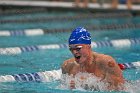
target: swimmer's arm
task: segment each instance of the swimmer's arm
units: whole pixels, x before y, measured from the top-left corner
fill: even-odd
[[[103,59],[104,62],[102,62],[102,66],[101,67],[102,71],[104,71],[106,81],[109,83],[109,87],[108,85],[110,91],[111,90],[113,89],[114,90],[118,90],[119,85],[122,83],[124,83],[123,76],[122,77],[122,72],[118,65],[115,61],[111,56],[106,56],[104,61]]]
[[[67,60],[62,64],[61,68],[62,70],[62,74],[69,74],[70,73],[71,65],[72,67],[71,61],[74,61],[72,60]],[[70,85],[70,89],[75,89],[75,83],[72,79],[69,83]]]
[[[62,74],[64,74],[68,73],[67,68],[68,70],[68,65],[67,67],[68,63],[66,60],[62,65],[61,67],[62,71]]]
[[[61,67],[62,71],[62,74],[69,74],[72,66],[72,62],[74,61],[74,58],[70,58],[72,59],[69,59],[65,61],[64,62]]]

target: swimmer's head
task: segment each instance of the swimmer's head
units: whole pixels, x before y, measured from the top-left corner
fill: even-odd
[[[91,38],[90,34],[85,28],[81,27],[77,27],[77,28],[73,30],[69,38],[69,45],[74,44],[91,44]]]

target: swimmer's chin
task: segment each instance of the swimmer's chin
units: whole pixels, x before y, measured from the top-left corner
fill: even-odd
[[[75,61],[79,64],[79,59],[76,59],[75,57]]]
[[[75,56],[75,60],[78,64],[82,63],[80,61],[80,58],[76,58]]]
[[[81,58],[75,58],[76,63],[81,64],[85,63],[84,62]]]

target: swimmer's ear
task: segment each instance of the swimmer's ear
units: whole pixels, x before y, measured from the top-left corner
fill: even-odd
[[[91,49],[91,45],[86,45],[87,50],[88,49]]]

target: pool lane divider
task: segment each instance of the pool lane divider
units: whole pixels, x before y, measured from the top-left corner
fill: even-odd
[[[22,15],[25,14],[23,15],[27,14],[28,15],[30,13],[44,13],[44,12],[48,13],[48,12],[45,8],[41,7],[35,7],[37,8],[34,7],[32,8],[27,8],[29,9],[25,8],[26,9],[22,8],[19,9],[17,8],[12,9],[14,8],[8,9],[3,10],[5,11],[1,10],[0,11],[0,17],[10,16],[13,15],[17,15],[15,16],[22,14]],[[124,16],[124,17],[128,15],[129,16],[131,17],[132,16],[131,13],[128,12],[128,14],[126,11],[125,15],[121,15]]]
[[[30,46],[18,47],[14,47],[0,48],[0,55],[7,55],[20,54],[24,52],[30,52],[42,50],[51,49],[55,49],[68,48],[68,44],[52,44],[48,45],[38,45]],[[140,44],[140,38],[135,38],[131,39],[121,39],[113,40],[103,41],[95,42],[91,42],[91,47],[94,48],[110,47],[121,48],[125,47],[129,47]]]
[[[11,30],[12,31],[8,30],[10,31],[6,30],[0,31],[0,36],[33,36],[40,35],[44,35],[48,33],[54,33],[59,32],[57,33],[64,32],[70,32],[74,29],[70,28],[65,28],[65,29],[63,28],[61,29],[32,29],[18,30],[13,31]],[[100,25],[90,25],[86,27],[87,29],[93,31],[93,28],[95,32],[95,30],[102,31],[107,30],[111,30],[126,29],[133,29],[140,28],[140,24],[126,23],[128,24],[114,24]]]
[[[50,82],[56,80],[60,80],[61,78],[62,73],[61,69],[57,69],[59,70],[46,71],[42,72],[28,73],[20,74],[6,75],[0,76],[0,82],[16,82],[14,81],[21,82]],[[120,63],[118,64],[119,66],[122,70],[136,68],[140,67],[140,61],[136,61],[138,62],[124,63]]]
[[[24,30],[12,31],[0,31],[0,36],[25,36],[23,35],[28,36],[42,35],[44,34],[44,31],[41,29],[28,29]]]
[[[55,80],[59,80],[61,77],[62,72],[60,68],[59,70],[46,71],[42,72],[28,73],[20,74],[8,75],[0,76],[0,82],[13,82],[17,81],[24,82],[49,82]]]
[[[119,13],[96,13],[94,14],[90,13],[80,14],[70,15],[66,15],[62,14],[64,15],[50,16],[40,16],[39,18],[39,16],[35,18],[32,17],[28,18],[13,19],[15,20],[11,19],[13,18],[9,19],[2,19],[0,20],[0,24],[4,24],[9,23],[7,24],[12,23],[24,23],[31,22],[29,23],[33,22],[31,23],[38,22],[49,22],[47,23],[51,22],[55,21],[54,22],[58,21],[56,22],[61,21],[59,22],[66,21],[70,21],[83,20],[88,19],[86,20],[94,18],[94,19],[101,18],[103,19],[108,18],[108,19],[115,18],[125,18],[123,17],[128,18],[133,18],[132,14],[128,12],[122,12],[124,13],[120,12],[121,13],[117,12]]]

